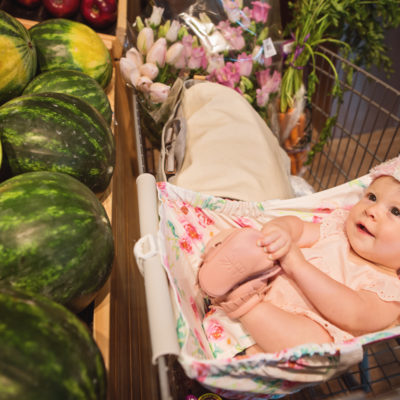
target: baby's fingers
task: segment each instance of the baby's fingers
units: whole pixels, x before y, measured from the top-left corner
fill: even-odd
[[[257,242],[257,245],[261,247],[266,247],[270,245],[275,242],[281,238],[281,233],[278,231],[272,231],[265,234],[265,235],[261,240],[260,238]]]
[[[289,246],[288,244],[284,244],[286,245],[280,247],[277,249],[272,251],[268,251],[268,258],[273,261],[278,260],[279,260],[287,254],[289,250]]]

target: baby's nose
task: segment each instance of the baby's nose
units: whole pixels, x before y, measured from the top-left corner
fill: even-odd
[[[376,218],[379,214],[379,206],[377,204],[373,204],[365,208],[367,209],[365,210],[367,215],[373,218]]]

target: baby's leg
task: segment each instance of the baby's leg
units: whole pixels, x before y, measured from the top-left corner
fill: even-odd
[[[325,343],[332,342],[332,338],[322,326],[305,316],[287,312],[277,307],[270,303],[264,301],[259,303],[249,311],[239,318],[240,321],[256,342],[259,347],[265,352],[274,352],[302,344],[309,343],[316,343],[320,344]]]

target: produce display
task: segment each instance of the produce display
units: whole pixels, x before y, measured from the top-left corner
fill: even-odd
[[[80,0],[42,0],[44,6],[50,13],[52,15],[56,17],[69,17],[74,15],[79,9],[80,4]]]
[[[81,4],[80,7],[81,13],[85,19],[92,27],[99,28],[104,28],[110,25],[116,21],[117,17],[117,7],[116,0],[81,0]]]
[[[45,72],[38,75],[32,80],[24,90],[23,94],[28,94],[50,92],[55,92],[67,94],[80,98],[86,101],[94,107],[101,113],[109,125],[112,119],[112,109],[108,98],[101,86],[91,77],[81,72],[72,70],[56,70]]]
[[[5,400],[35,400],[39,399],[106,400],[106,372],[101,354],[88,330],[76,316],[60,305],[48,299],[16,292],[9,288],[0,286],[0,355],[0,399]]]
[[[0,9],[0,293],[0,398],[6,400],[17,399],[32,400],[40,399],[106,400],[106,373],[101,353],[86,325],[75,314],[88,310],[98,292],[105,284],[111,272],[114,255],[113,235],[108,215],[99,199],[108,194],[115,163],[115,143],[111,127],[112,109],[105,91],[111,79],[113,68],[109,52],[98,34],[86,25],[60,18],[40,23],[28,30],[13,16]],[[17,0],[26,7],[38,5],[36,0]]]
[[[28,8],[33,8],[38,7],[41,3],[42,0],[17,0],[18,3]]]
[[[55,18],[36,24],[30,28],[29,32],[36,47],[39,67],[41,72],[57,69],[71,69],[81,71],[92,77],[105,89],[108,85],[112,76],[112,62],[110,54],[104,43],[96,32],[87,25],[74,21],[62,18]]]
[[[15,288],[42,294],[79,312],[90,303],[98,291],[104,284],[111,271],[114,252],[113,238],[110,223],[104,208],[95,195],[86,186],[66,174],[45,171],[39,172],[25,173],[9,179],[0,184],[0,282],[7,283]]]
[[[0,10],[0,47],[1,51],[0,68],[0,105],[12,98],[21,94],[24,88],[36,73],[37,67],[36,49],[33,44],[29,33],[23,25],[17,20],[4,11]]]
[[[87,102],[79,98],[67,94],[47,92],[16,97],[0,107],[0,135],[5,155],[12,175],[33,171],[55,171],[62,172],[72,175],[85,184],[96,193],[102,193],[107,189],[113,173],[115,161],[115,149],[114,138],[111,130],[104,118]]]

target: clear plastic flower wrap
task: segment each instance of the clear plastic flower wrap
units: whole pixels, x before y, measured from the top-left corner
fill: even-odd
[[[201,79],[219,83],[235,90],[245,97],[265,121],[273,126],[276,119],[276,102],[281,82],[282,52],[282,37],[279,4],[278,0],[260,1],[236,0],[199,0],[179,6],[174,2],[155,2],[149,15],[139,16],[131,27],[126,44],[126,51],[120,63],[123,78],[136,92],[146,130],[151,130],[149,136],[153,145],[159,148],[162,127],[172,110],[179,96],[179,90],[171,90],[177,78],[184,79]]]

